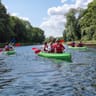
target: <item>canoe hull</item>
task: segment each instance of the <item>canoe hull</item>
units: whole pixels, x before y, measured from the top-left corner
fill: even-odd
[[[10,51],[6,51],[3,53],[9,55],[13,55],[17,52],[14,50]]]
[[[41,52],[37,55],[40,56],[47,58],[56,59],[62,60],[71,61],[71,54],[69,53],[49,53]]]
[[[76,50],[86,50],[88,48],[86,46],[82,47],[76,47],[68,46],[68,48]]]

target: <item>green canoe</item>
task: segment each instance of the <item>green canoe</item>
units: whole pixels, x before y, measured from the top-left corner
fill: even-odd
[[[16,52],[16,50],[12,50],[10,51],[4,51],[4,54],[11,55],[15,54]]]
[[[76,50],[86,50],[88,48],[86,46],[82,47],[76,47],[68,46],[68,48]]]
[[[40,56],[48,58],[57,59],[62,60],[71,61],[71,54],[69,53],[51,53],[41,52],[37,54],[39,55],[37,56]]]

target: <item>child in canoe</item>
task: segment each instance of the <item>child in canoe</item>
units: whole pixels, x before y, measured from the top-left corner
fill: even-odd
[[[85,45],[80,41],[78,45],[77,43],[77,47],[83,47]]]

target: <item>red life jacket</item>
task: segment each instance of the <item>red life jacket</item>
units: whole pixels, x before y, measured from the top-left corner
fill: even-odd
[[[58,44],[58,42],[55,46],[57,54],[58,53],[63,53],[63,51],[65,48],[62,44]]]
[[[75,47],[75,43],[74,42],[70,44],[72,47]]]
[[[83,45],[84,44],[80,43],[76,46],[79,47],[83,47]]]
[[[55,50],[54,45],[53,43],[51,46],[50,44],[50,52],[53,53],[55,52],[54,48]]]
[[[5,46],[5,51],[9,51],[9,49],[10,49],[8,45]]]

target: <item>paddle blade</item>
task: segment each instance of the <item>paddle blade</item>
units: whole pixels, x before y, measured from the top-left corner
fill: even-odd
[[[31,49],[34,50],[38,50],[40,49],[34,48]]]
[[[37,53],[41,52],[41,50],[37,48],[32,48],[32,50],[36,53],[34,54],[39,54]]]
[[[35,50],[35,54],[37,54],[41,52],[41,50],[37,49],[39,50]]]

